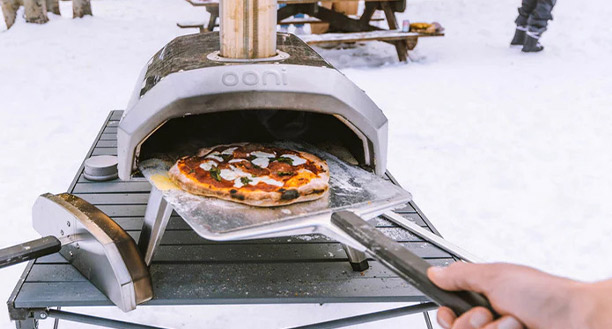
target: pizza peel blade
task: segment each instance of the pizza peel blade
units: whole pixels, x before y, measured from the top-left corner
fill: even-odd
[[[411,200],[410,193],[376,175],[370,173],[360,168],[348,165],[332,155],[313,147],[291,143],[282,143],[275,146],[304,151],[314,154],[327,161],[330,171],[330,189],[324,197],[318,200],[285,206],[266,208],[259,208],[217,199],[195,196],[181,190],[170,181],[167,172],[175,161],[167,159],[153,158],[142,162],[139,166],[140,170],[153,186],[161,191],[165,199],[201,237],[212,240],[230,240],[277,237],[313,233],[321,233],[340,242],[371,255],[440,305],[449,306],[457,315],[462,314],[476,306],[486,307],[496,315],[489,302],[484,296],[470,291],[453,292],[443,290],[434,285],[427,277],[427,270],[431,265],[395,241],[386,236],[366,221]]]
[[[367,219],[373,218],[392,208],[402,205],[411,200],[411,194],[387,180],[355,166],[351,166],[334,156],[311,145],[288,142],[277,142],[272,146],[303,151],[314,154],[327,161],[330,172],[330,189],[321,199],[276,207],[256,207],[218,199],[194,195],[180,189],[168,178],[168,171],[178,157],[167,155],[161,155],[139,162],[139,170],[154,187],[162,192],[164,198],[183,219],[202,237],[211,240],[227,240],[248,239],[287,235],[312,233],[318,230],[317,221],[330,221],[332,213],[342,210],[350,210]]]

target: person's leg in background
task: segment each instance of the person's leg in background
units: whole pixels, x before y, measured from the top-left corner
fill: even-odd
[[[538,0],[522,0],[522,4],[520,8],[518,8],[519,15],[515,21],[516,25],[516,29],[515,34],[511,42],[511,45],[524,45],[527,29],[528,21],[531,14],[535,9],[538,2]]]
[[[535,8],[530,15],[527,23],[528,27],[526,35],[526,39],[522,51],[525,52],[540,52],[544,47],[539,42],[540,37],[547,30],[548,21],[552,20],[552,10],[557,0],[538,0]]]

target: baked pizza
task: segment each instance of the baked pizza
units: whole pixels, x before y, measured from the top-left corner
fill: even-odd
[[[314,200],[322,197],[328,189],[329,181],[329,170],[326,162],[315,155],[304,152],[257,144],[245,143],[239,143],[202,149],[195,155],[180,158],[169,170],[169,177],[182,189],[190,193],[210,197],[214,197],[255,206],[268,207],[284,205],[300,202]]]

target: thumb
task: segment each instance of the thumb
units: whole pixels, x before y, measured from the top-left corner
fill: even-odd
[[[436,285],[444,290],[455,291],[467,290],[485,294],[491,280],[491,265],[485,264],[472,264],[461,262],[456,262],[447,267],[430,267],[427,272],[429,279]]]

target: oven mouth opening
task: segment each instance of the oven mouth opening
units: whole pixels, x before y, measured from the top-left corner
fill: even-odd
[[[269,143],[280,141],[288,141],[311,144],[334,155],[345,162],[371,170],[367,140],[353,127],[349,127],[347,121],[335,115],[301,111],[287,110],[235,110],[187,116],[168,120],[144,141],[140,145],[136,161],[144,160],[155,157],[173,155],[174,157],[195,154],[200,148],[217,145],[242,142]]]

